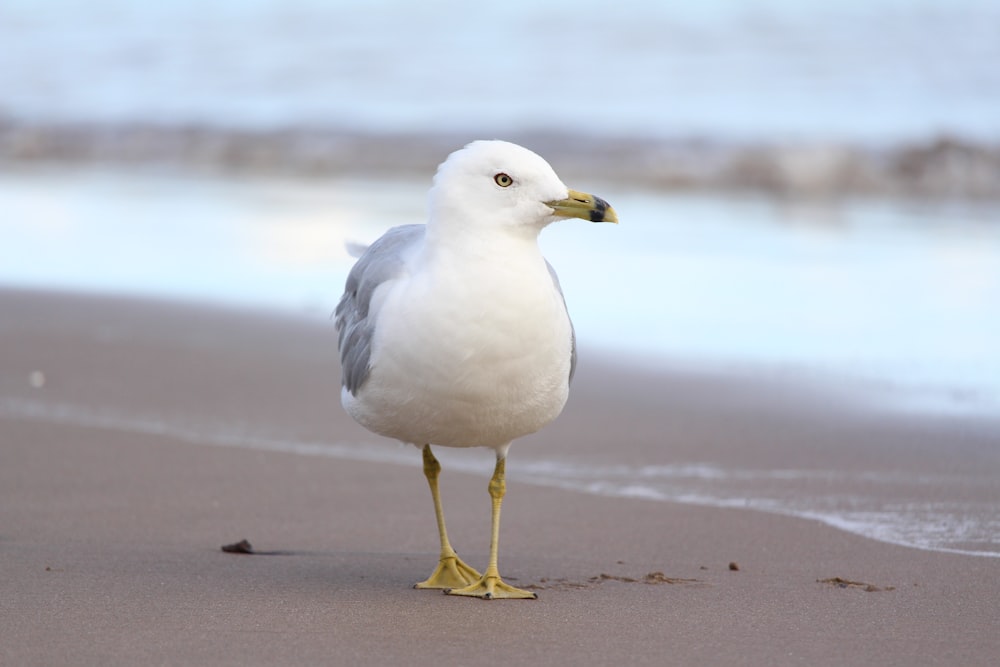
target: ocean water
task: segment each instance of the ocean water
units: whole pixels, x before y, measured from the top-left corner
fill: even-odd
[[[91,120],[252,126],[319,125],[396,132],[455,130],[508,132],[529,127],[639,136],[780,137],[850,138],[879,143],[940,133],[1000,140],[1000,6],[991,0],[844,0],[833,4],[789,0],[708,0],[675,4],[648,0],[611,5],[584,0],[513,0],[500,4],[382,0],[367,3],[321,0],[228,0],[157,3],[123,0],[6,0],[0,8],[0,114],[43,122]]]
[[[351,263],[343,243],[370,241],[391,225],[423,220],[430,174],[347,172],[303,177],[290,172],[250,173],[219,160],[207,172],[170,162],[172,139],[195,127],[207,143],[229,131],[310,127],[357,135],[406,137],[408,152],[424,137],[558,132],[584,144],[605,139],[702,139],[737,144],[806,141],[880,148],[956,135],[977,148],[1000,143],[1000,4],[990,0],[849,0],[825,5],[782,0],[669,3],[510,2],[481,8],[467,3],[335,2],[312,0],[144,3],[121,0],[9,0],[0,4],[0,128],[98,127],[105,143],[67,162],[38,160],[30,131],[0,150],[0,284],[132,293],[239,304],[319,317],[331,313]],[[571,186],[603,195],[620,211],[621,226],[555,225],[542,234],[543,249],[559,272],[583,349],[615,354],[626,363],[760,370],[830,382],[862,382],[871,408],[979,420],[1000,417],[1000,206],[995,198],[784,197],[732,192],[672,192],[605,176],[591,180],[580,168]],[[918,479],[881,472],[859,482],[847,470],[725,469],[702,460],[668,466],[607,467],[568,461],[530,460],[511,464],[520,479],[583,492],[756,509],[810,517],[866,536],[916,547],[1000,555],[1000,502],[995,481],[938,474]],[[154,415],[100,414],[75,406],[6,404],[0,415],[117,424],[117,429],[154,429],[203,442],[397,463],[404,458],[367,444],[294,442],[275,434],[246,436],[207,421],[190,431]],[[166,142],[124,162],[104,152],[122,130],[138,126],[167,128]],[[445,156],[427,152],[428,165]]]

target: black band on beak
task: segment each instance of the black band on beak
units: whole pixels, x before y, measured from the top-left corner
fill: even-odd
[[[609,207],[609,204],[601,198],[595,196],[593,209],[590,212],[590,222],[603,222],[605,218],[605,213]]]

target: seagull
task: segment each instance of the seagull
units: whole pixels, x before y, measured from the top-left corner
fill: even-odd
[[[617,223],[617,213],[602,198],[568,189],[545,160],[528,149],[503,141],[476,141],[449,155],[437,170],[429,196],[428,222],[394,227],[365,249],[350,272],[335,314],[342,371],[342,404],[351,417],[371,432],[422,448],[423,468],[433,500],[441,547],[439,563],[429,578],[414,587],[444,590],[449,595],[485,598],[538,598],[535,593],[506,584],[498,572],[499,513],[506,489],[505,464],[511,441],[541,429],[561,414],[576,365],[575,334],[556,273],[543,256],[537,242],[540,231],[555,220],[570,218]],[[448,539],[438,484],[441,467],[430,446],[485,447],[495,450],[496,464],[488,489],[492,502],[492,529],[488,567],[482,575],[459,558]]]

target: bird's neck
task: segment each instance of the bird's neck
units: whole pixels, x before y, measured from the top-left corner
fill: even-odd
[[[538,243],[540,228],[529,225],[485,229],[466,226],[437,226],[429,224],[426,231],[425,250],[429,258],[450,263],[499,264],[520,263],[526,261],[544,261]]]

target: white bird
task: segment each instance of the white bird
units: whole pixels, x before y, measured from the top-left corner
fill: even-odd
[[[350,272],[336,314],[342,370],[342,405],[357,422],[375,433],[422,447],[425,472],[433,498],[441,545],[440,562],[431,576],[415,587],[444,589],[449,594],[488,598],[536,598],[534,593],[505,584],[498,571],[499,517],[505,489],[505,461],[511,441],[540,429],[558,416],[566,402],[576,360],[574,332],[556,274],[544,258],[537,242],[540,231],[558,218],[579,218],[595,222],[617,222],[616,212],[601,198],[568,189],[545,160],[523,147],[500,141],[476,141],[451,154],[438,169],[429,197],[428,223],[391,228],[365,251]],[[483,575],[460,560],[448,540],[438,486],[439,465],[430,446],[493,448],[497,463],[488,489],[492,499],[492,535],[488,567]]]

